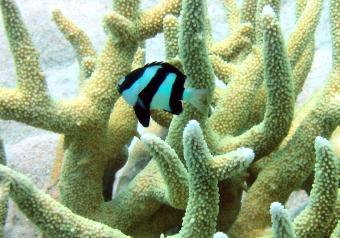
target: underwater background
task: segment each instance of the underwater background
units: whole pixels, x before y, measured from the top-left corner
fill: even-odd
[[[78,78],[79,69],[75,53],[73,49],[51,19],[51,12],[54,8],[58,8],[70,19],[86,32],[97,50],[101,49],[104,43],[105,35],[102,25],[103,16],[111,10],[111,1],[107,0],[17,0],[23,19],[32,35],[32,39],[40,54],[40,62],[47,79],[49,91],[54,99],[63,99],[75,97],[78,92]],[[4,142],[9,167],[25,174],[41,189],[46,189],[55,156],[56,147],[59,139],[59,135],[51,132],[31,127],[17,122],[0,120],[0,136]],[[328,76],[332,66],[332,58],[328,7],[329,1],[325,0],[321,16],[315,36],[316,42],[314,61],[303,90],[296,103],[300,104],[305,101],[313,92],[321,87]],[[11,201],[10,209],[6,226],[5,237],[38,237],[39,232],[20,212]],[[0,23],[0,86],[15,87],[15,70],[1,18]],[[211,20],[213,36],[216,41],[224,39],[229,33],[226,21],[226,15],[222,0],[208,0],[208,9]],[[295,0],[283,0],[281,6],[280,23],[286,39],[294,28],[295,20]],[[165,52],[163,34],[158,34],[157,36],[146,41],[146,62],[160,61],[165,60]],[[148,0],[143,0],[141,9],[148,9],[160,1]],[[294,196],[293,203],[306,202],[306,195],[300,194]],[[339,142],[340,137],[336,137]]]

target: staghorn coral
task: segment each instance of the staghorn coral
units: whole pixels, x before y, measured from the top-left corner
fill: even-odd
[[[118,94],[113,86],[123,76],[130,71],[131,64],[139,41],[143,41],[145,35],[156,34],[162,26],[162,21],[158,24],[143,24],[143,27],[139,27],[140,21],[145,21],[145,15],[149,17],[157,13],[159,18],[169,13],[175,14],[179,12],[181,2],[175,1],[161,4],[155,8],[143,13],[138,10],[138,1],[115,1],[116,12],[112,13],[104,20],[109,31],[111,25],[120,23],[115,21],[110,25],[110,16],[119,16],[123,23],[130,21],[124,15],[134,20],[133,26],[138,32],[138,38],[127,43],[116,43],[116,32],[109,32],[107,40],[103,50],[97,55],[95,68],[90,78],[83,83],[79,97],[71,101],[53,101],[48,95],[45,82],[37,58],[37,52],[35,51],[25,26],[22,21],[17,7],[13,1],[0,1],[6,30],[15,60],[17,71],[17,89],[1,89],[1,117],[5,119],[11,114],[11,110],[18,109],[17,116],[22,118],[17,120],[28,124],[64,134],[64,157],[62,170],[60,178],[60,200],[74,212],[91,218],[106,216],[112,216],[107,211],[110,204],[104,205],[103,184],[104,169],[109,163],[112,171],[118,170],[123,164],[126,158],[120,155],[125,149],[124,145],[129,143],[131,139],[136,133],[137,124],[134,114],[130,115],[131,109],[121,100],[120,105],[115,106]],[[55,12],[55,19],[59,26],[70,26],[62,28],[64,35],[69,36],[75,27]],[[88,47],[88,41],[84,40],[74,41],[74,43],[80,50]],[[127,223],[120,219],[119,213],[113,220],[120,220],[127,230],[129,226],[130,219],[126,219]],[[127,120],[118,120],[123,124],[112,123],[117,121],[116,116],[126,115]],[[79,63],[86,55],[83,51],[78,51]],[[82,185],[83,190],[79,191],[79,181],[89,181]],[[77,164],[80,170],[75,171],[72,167]],[[121,136],[120,129],[124,131],[125,136]],[[125,30],[119,27],[114,30]],[[135,202],[135,206],[139,206],[139,202]],[[100,95],[100,99],[94,95]],[[126,197],[122,196],[118,201]],[[73,179],[74,175],[77,179]]]
[[[9,191],[10,191],[8,182],[6,181],[0,181],[0,214],[1,224],[0,233],[0,237],[3,237],[4,235],[4,228],[6,220],[8,207],[8,203]],[[3,143],[1,139],[0,140],[0,164],[5,165],[6,163],[5,152],[3,147]]]
[[[338,0],[332,0],[330,5],[333,43],[333,70],[326,85],[300,110],[295,110],[294,104],[309,71],[313,57],[315,29],[320,16],[322,0],[298,1],[296,28],[286,43],[281,33],[278,19],[280,1],[246,0],[241,10],[233,0],[225,1],[231,29],[231,35],[220,42],[214,42],[210,34],[206,0],[174,0],[162,2],[150,10],[141,12],[138,0],[113,0],[113,10],[103,20],[108,39],[101,52],[97,53],[85,33],[56,9],[53,14],[55,23],[75,49],[80,69],[79,80],[81,90],[77,98],[69,101],[53,101],[49,95],[44,77],[39,65],[38,55],[13,0],[0,0],[4,23],[17,71],[17,89],[0,88],[0,118],[15,120],[37,127],[63,134],[62,167],[55,170],[54,179],[59,179],[60,203],[36,189],[26,177],[0,164],[0,179],[9,195],[26,215],[49,237],[159,237],[162,233],[174,237],[245,237],[258,237],[266,233],[270,222],[269,207],[273,201],[285,202],[292,191],[301,187],[303,183],[313,172],[315,154],[313,144],[317,136],[328,138],[340,123],[339,78],[339,23]],[[114,86],[123,75],[144,63],[144,41],[164,29],[167,60],[178,66],[187,76],[187,86],[208,89],[208,95],[202,113],[187,103],[179,117],[157,111],[153,112],[153,119],[168,130],[165,140],[143,132],[138,148],[127,151],[133,137],[138,136],[136,119],[132,109],[120,98]],[[321,237],[327,233],[336,236],[339,230],[336,202],[336,167],[332,165],[333,156],[327,141],[318,137],[316,144],[317,161],[314,187],[311,193],[311,203],[295,220],[297,237]],[[112,198],[114,175],[126,161],[131,163],[148,153],[152,159],[123,187],[119,187]],[[285,231],[293,237],[291,226],[282,207],[272,205],[273,233]],[[215,85],[215,75],[229,85],[221,94]],[[321,224],[315,232],[307,224]],[[247,191],[241,206],[241,198],[243,190]],[[318,211],[319,206],[326,207],[322,212]],[[279,221],[287,223],[283,228]],[[176,18],[181,9],[181,18]],[[328,196],[322,196],[323,190]]]
[[[277,202],[273,202],[275,203],[272,203],[270,209],[272,224],[272,229],[273,237],[276,238],[295,238],[294,230],[287,212],[281,204]]]
[[[298,237],[321,237],[326,235],[328,226],[331,218],[330,214],[334,213],[337,196],[337,188],[338,184],[337,171],[335,167],[335,156],[330,144],[327,140],[321,137],[317,137],[315,141],[316,158],[315,177],[313,187],[311,191],[309,204],[295,220],[294,219],[295,230]]]
[[[335,210],[335,202],[337,199],[337,188],[338,184],[337,171],[335,168],[336,159],[331,144],[324,138],[318,136],[315,140],[316,160],[315,171],[316,175],[314,181],[309,204],[292,222],[287,212],[281,204],[277,202],[271,203],[271,215],[273,235],[274,238],[317,237],[330,237],[329,235],[331,231],[327,231],[327,227],[331,218],[329,215]],[[337,229],[334,229],[334,236],[337,231]]]

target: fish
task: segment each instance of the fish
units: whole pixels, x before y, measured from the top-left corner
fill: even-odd
[[[207,102],[208,93],[208,89],[185,88],[184,85],[187,77],[178,69],[169,63],[165,62],[152,62],[134,70],[120,80],[117,85],[117,90],[129,105],[133,107],[138,120],[144,127],[148,127],[150,122],[150,109],[161,109],[176,115],[179,115],[183,110],[182,101],[188,102],[202,112]]]

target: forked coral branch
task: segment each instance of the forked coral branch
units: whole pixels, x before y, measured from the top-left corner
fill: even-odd
[[[51,98],[39,62],[39,56],[14,0],[0,0],[4,26],[15,63],[17,88],[12,89],[0,87],[0,119],[14,120],[40,128],[63,134],[54,179],[59,182],[59,202],[35,188],[26,177],[4,165],[0,165],[0,218],[5,217],[7,197],[11,197],[30,220],[51,237],[132,237],[139,238],[174,237],[230,238],[277,237],[337,237],[339,233],[339,192],[338,185],[339,173],[330,144],[327,140],[340,124],[339,25],[339,1],[331,0],[330,5],[333,52],[333,69],[326,84],[305,104],[297,109],[294,105],[311,67],[315,48],[315,32],[322,8],[323,0],[297,0],[297,26],[285,43],[279,24],[280,0],[245,0],[240,9],[233,0],[225,0],[231,32],[222,42],[213,42],[206,0],[175,0],[163,1],[149,10],[140,11],[139,0],[113,0],[113,10],[102,20],[108,37],[101,51],[96,53],[87,34],[57,9],[53,14],[55,23],[75,50],[80,70],[80,93],[75,99],[58,101]],[[183,112],[178,116],[156,110],[151,113],[157,125],[149,130],[149,134],[137,132],[137,120],[133,109],[120,97],[116,87],[117,82],[132,70],[143,66],[145,62],[145,40],[161,32],[165,32],[166,61],[174,65],[186,75],[186,87],[199,89],[207,95],[200,110],[183,102]],[[314,185],[310,195],[311,202],[292,223],[282,205],[294,189],[304,188],[303,183],[314,176]],[[127,160],[127,170],[131,169],[131,180],[119,183],[114,176]],[[226,89],[215,86],[216,76],[228,85]],[[139,159],[144,163],[142,168],[134,168]],[[164,132],[163,139],[156,136],[158,130]],[[112,186],[115,181],[116,186],[114,196]],[[272,217],[272,231],[268,229]],[[134,135],[141,139],[133,142]]]

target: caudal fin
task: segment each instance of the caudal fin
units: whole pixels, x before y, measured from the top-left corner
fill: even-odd
[[[191,104],[201,112],[204,113],[204,109],[207,105],[208,91],[208,89],[200,89],[188,88],[190,89],[185,89],[183,96],[183,100],[190,103]]]

